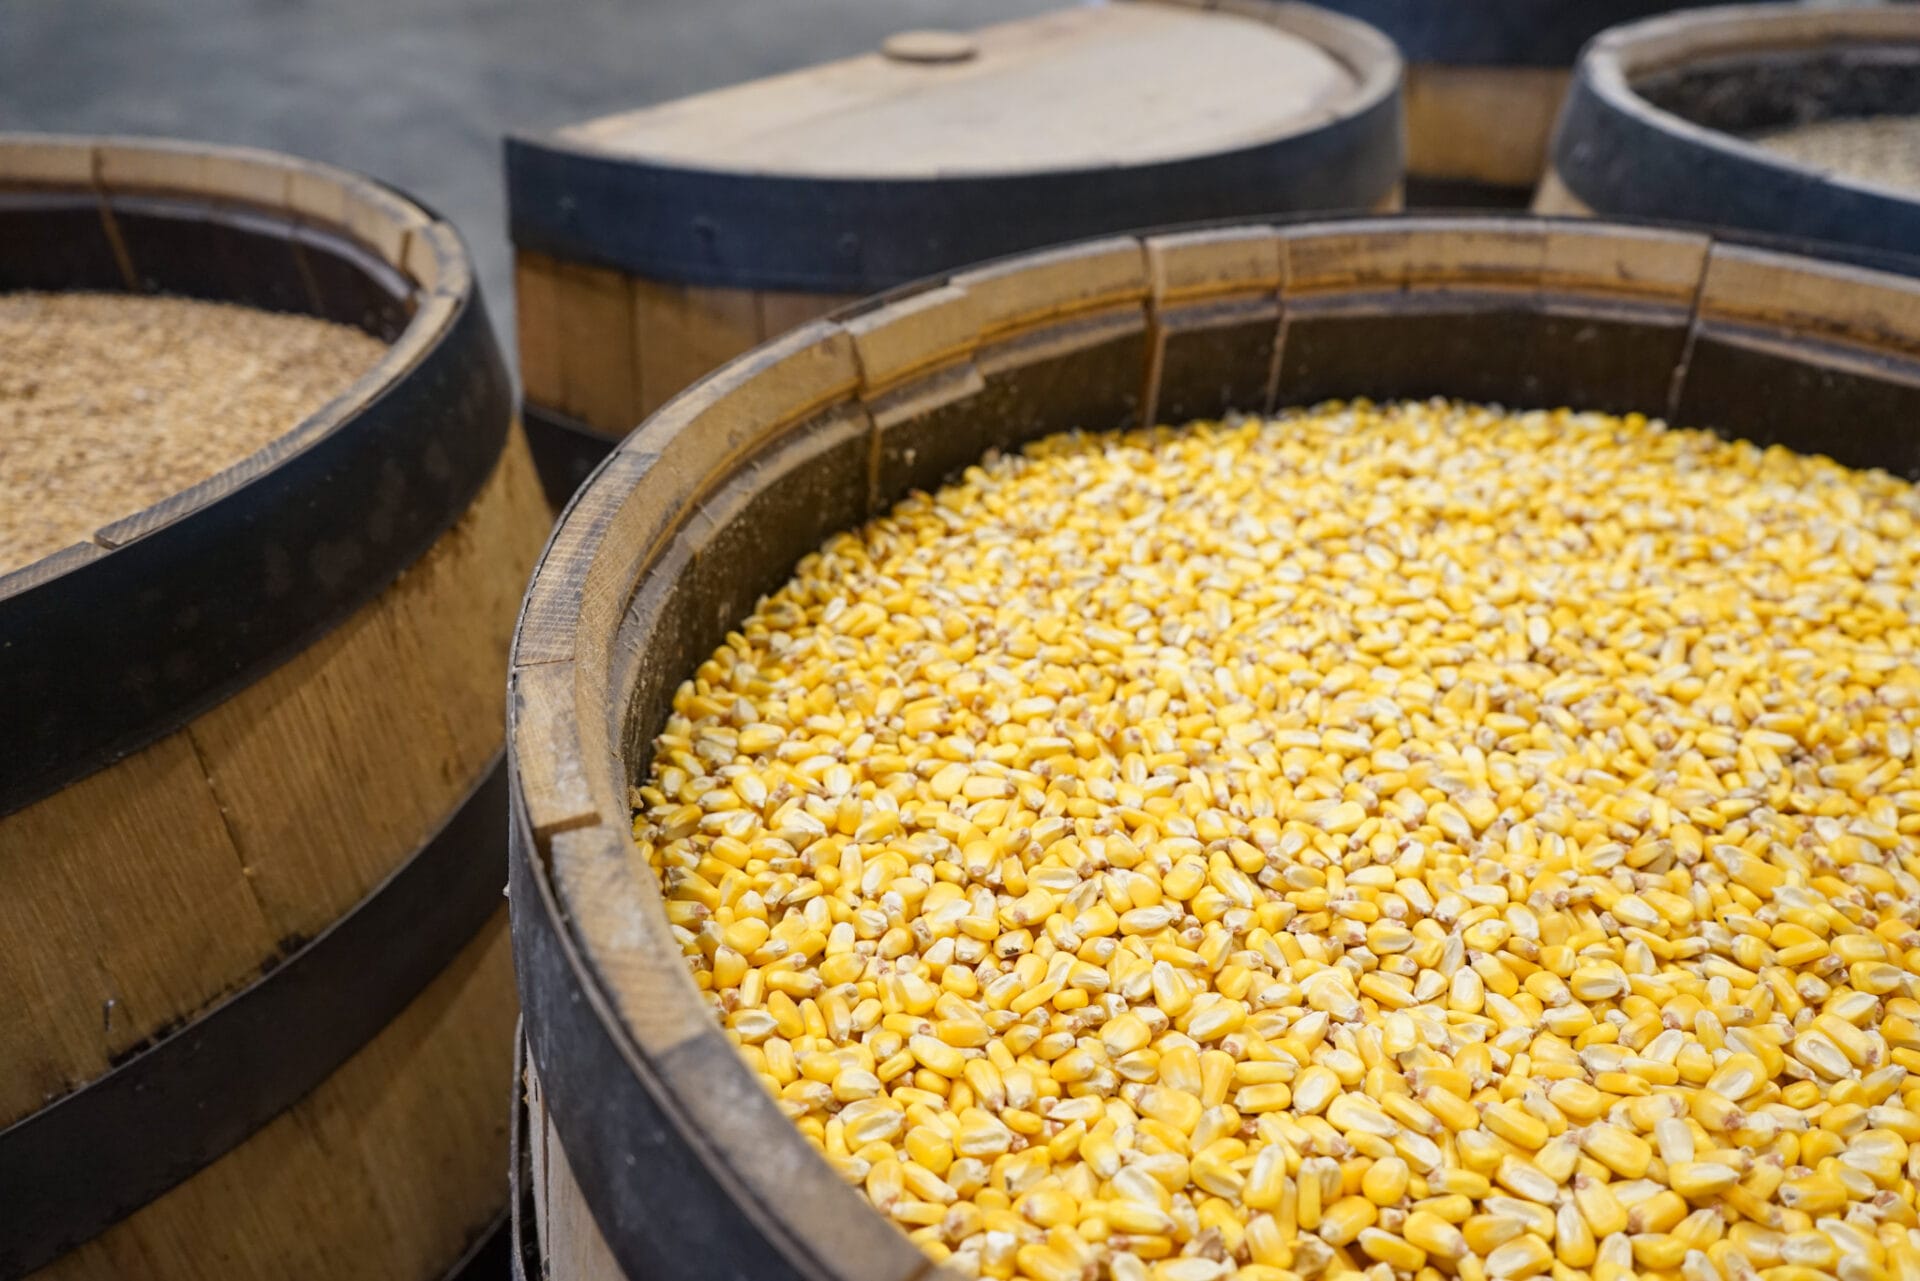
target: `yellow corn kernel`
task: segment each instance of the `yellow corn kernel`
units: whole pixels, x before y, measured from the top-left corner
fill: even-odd
[[[1628,1212],[1628,1232],[1634,1234],[1664,1234],[1677,1225],[1690,1211],[1685,1200],[1673,1191],[1661,1191],[1631,1206]]]
[[[1405,1161],[1397,1157],[1388,1157],[1374,1162],[1363,1175],[1361,1189],[1366,1198],[1378,1206],[1396,1206],[1406,1194],[1410,1180],[1410,1171]]]
[[[1456,1132],[1470,1131],[1478,1127],[1481,1121],[1480,1113],[1464,1098],[1449,1090],[1435,1086],[1423,1089],[1416,1094],[1416,1100],[1435,1116],[1450,1130]]]
[[[1555,1213],[1554,1243],[1557,1263],[1573,1268],[1583,1269],[1591,1266],[1597,1254],[1597,1238],[1579,1208],[1572,1201],[1561,1203]]]
[[[1527,1233],[1529,1226],[1527,1219],[1509,1215],[1477,1214],[1468,1218],[1459,1228],[1470,1253],[1483,1257],[1499,1246]]]
[[[1740,1173],[1730,1166],[1716,1162],[1690,1162],[1668,1167],[1667,1178],[1673,1190],[1689,1200],[1706,1200],[1717,1196],[1740,1182]]]
[[[1653,1156],[1652,1148],[1646,1141],[1615,1125],[1602,1123],[1589,1126],[1582,1141],[1583,1150],[1624,1178],[1638,1178],[1645,1174]]]
[[[1573,1200],[1595,1237],[1603,1237],[1625,1231],[1627,1227],[1628,1214],[1607,1184],[1595,1178],[1582,1174],[1575,1174],[1572,1183]]]
[[[1515,1281],[1536,1275],[1550,1267],[1554,1260],[1553,1248],[1542,1238],[1527,1233],[1505,1243],[1484,1256],[1487,1275],[1497,1281]]]
[[[1327,1206],[1322,1214],[1316,1232],[1328,1245],[1343,1246],[1355,1240],[1361,1230],[1377,1221],[1378,1211],[1374,1203],[1362,1196],[1346,1196]]]
[[[1632,1237],[1633,1258],[1641,1270],[1668,1270],[1678,1268],[1686,1255],[1687,1248],[1684,1242],[1673,1236],[1663,1233],[1642,1233]]]
[[[1837,1179],[1827,1175],[1814,1175],[1801,1178],[1788,1180],[1780,1185],[1778,1195],[1781,1203],[1789,1209],[1816,1216],[1839,1210],[1846,1204],[1848,1197],[1846,1188]]]
[[[1434,1258],[1450,1262],[1466,1256],[1469,1248],[1466,1239],[1456,1224],[1432,1212],[1416,1209],[1407,1215],[1402,1227],[1402,1234],[1407,1241]]]
[[[1482,1115],[1482,1124],[1496,1135],[1530,1151],[1535,1151],[1544,1145],[1549,1137],[1547,1127],[1541,1120],[1526,1113],[1512,1103],[1500,1103],[1487,1108]]]
[[[1361,1230],[1357,1239],[1361,1250],[1367,1257],[1405,1273],[1415,1272],[1426,1263],[1426,1252],[1403,1237],[1379,1228],[1369,1227]]]

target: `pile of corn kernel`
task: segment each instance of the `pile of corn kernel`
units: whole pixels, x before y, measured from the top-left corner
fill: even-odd
[[[1283,1281],[1319,1277],[1706,1281],[1920,1280],[1920,792],[1913,725],[1920,708],[1920,500],[1904,481],[1630,417],[1355,401],[1259,420],[1043,441],[828,543],[683,686],[636,813],[635,835],[662,878],[674,933],[739,1051],[834,1168],[935,1259],[964,1274],[1038,1281]]]

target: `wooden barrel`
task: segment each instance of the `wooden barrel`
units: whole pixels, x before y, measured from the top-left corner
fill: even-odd
[[[940,279],[833,321],[814,322],[728,365],[641,425],[576,497],[531,585],[514,647],[508,707],[514,810],[510,896],[529,1062],[529,1140],[539,1252],[551,1281],[731,1277],[907,1281],[927,1266],[914,1246],[840,1178],[785,1116],[714,1020],[671,932],[655,874],[633,842],[628,786],[644,776],[679,683],[827,536],[882,512],[913,487],[930,489],[984,453],[1072,427],[1099,429],[1347,397],[1457,396],[1507,404],[1642,412],[1920,476],[1920,318],[1920,281],[1718,243],[1701,234],[1573,220],[1483,217],[1376,219],[1232,227],[1092,241]]]
[[[503,666],[517,601],[548,521],[465,249],[451,227],[397,193],[349,173],[259,152],[157,141],[0,136],[0,289],[167,294],[319,316],[366,330],[389,344],[370,371],[307,419],[234,465],[0,579],[0,937],[0,1278],[429,1278],[443,1275],[504,1210],[505,1129],[497,1110],[515,1012],[504,912]]]
[[[1538,211],[1666,218],[1815,239],[1875,252],[1920,253],[1920,185],[1897,187],[1891,175],[1863,177],[1795,159],[1754,140],[1777,130],[1839,119],[1892,115],[1914,117],[1908,152],[1920,157],[1920,75],[1920,4],[1831,9],[1751,5],[1672,15],[1610,30],[1584,54],[1553,139],[1551,167],[1534,206]],[[1920,184],[1918,158],[1908,182]]]
[[[1551,131],[1582,45],[1606,27],[1689,5],[1687,0],[1498,0],[1320,0],[1327,7],[1371,23],[1394,38],[1406,60],[1407,202],[1414,206],[1473,205],[1524,208],[1544,170]]]
[[[1299,4],[1246,0],[1214,6],[1135,1],[1075,8],[965,34],[908,33],[865,56],[507,142],[507,174],[527,430],[549,491],[559,503],[618,437],[684,387],[734,355],[859,297],[970,263],[1067,240],[1178,220],[1312,210],[1397,208],[1400,181],[1399,60],[1388,40],[1361,24]]]

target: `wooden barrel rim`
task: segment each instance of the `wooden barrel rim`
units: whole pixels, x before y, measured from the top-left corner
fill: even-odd
[[[1347,65],[1360,83],[1341,113],[1258,144],[1179,160],[1026,173],[880,181],[722,172],[620,155],[547,135],[509,135],[506,148],[510,232],[518,249],[609,267],[657,281],[704,286],[863,294],[1042,243],[1208,216],[1253,216],[1311,208],[1374,208],[1401,181],[1400,59],[1390,40],[1360,22],[1278,0],[1240,0],[1224,9],[1299,33]],[[903,244],[896,232],[903,224],[925,230]]]
[[[464,512],[502,452],[513,412],[508,378],[455,230],[396,192],[354,175],[270,153],[160,141],[0,135],[0,220],[38,234],[0,236],[41,266],[0,261],[7,287],[84,287],[197,293],[239,279],[252,295],[271,291],[258,255],[271,250],[282,273],[309,286],[296,303],[326,315],[322,285],[354,294],[348,304],[397,329],[392,347],[366,376],[307,420],[243,461],[73,545],[0,578],[0,702],[10,709],[10,731],[0,749],[0,815],[17,809],[172,731],[289,658],[382,591]],[[198,282],[165,255],[141,256],[145,245],[205,249],[192,270],[215,264],[225,276]],[[47,263],[67,278],[47,279]]]
[[[436,834],[330,927],[248,986],[73,1093],[0,1131],[0,1199],[14,1223],[0,1244],[0,1278],[22,1277],[92,1237],[227,1153],[329,1076],[418,996],[498,909],[499,862],[475,854],[498,846],[498,821],[508,799],[503,756],[497,756]]]
[[[1920,62],[1920,5],[1810,10],[1779,4],[1750,4],[1656,18],[1614,29],[1597,38],[1581,59],[1555,132],[1551,161],[1556,178],[1577,200],[1604,213],[1729,224],[1839,245],[1910,255],[1920,246],[1920,196],[1859,179],[1829,175],[1727,132],[1701,126],[1653,103],[1635,88],[1635,81],[1688,64],[1740,60],[1833,58],[1850,43],[1877,60],[1889,56],[1886,40],[1913,47],[1908,59]]]
[[[1452,394],[1510,401],[1517,387],[1557,404],[1607,398],[1678,421],[1727,421],[1758,441],[1809,432],[1834,457],[1920,476],[1920,443],[1898,427],[1920,411],[1920,282],[1726,243],[1706,234],[1574,219],[1360,218],[1175,232],[1090,242],[943,278],[804,328],[735,361],[670,403],[621,444],[575,497],[534,574],[515,639],[507,728],[514,780],[510,897],[525,1033],[555,1132],[607,1245],[629,1275],[644,1276],[662,1237],[731,1253],[686,1255],[758,1275],[908,1281],[934,1266],[840,1179],[778,1109],[712,1019],[668,930],[661,895],[631,837],[627,765],[641,765],[689,654],[704,654],[690,628],[726,628],[749,588],[726,577],[742,546],[724,541],[743,501],[833,449],[871,478],[886,464],[888,434],[944,403],[972,412],[982,366],[1046,360],[1103,326],[1145,324],[1153,334],[1138,415],[1152,421],[1174,334],[1209,350],[1220,325],[1267,327],[1276,340],[1264,407],[1343,394],[1418,395],[1389,381],[1377,353],[1394,348],[1444,377]],[[754,546],[803,549],[755,509]],[[651,1200],[634,1177],[641,1163],[673,1203]],[[839,500],[802,485],[791,511]],[[870,479],[869,510],[887,499]]]
[[[1572,65],[1587,41],[1606,28],[1676,9],[1711,6],[1720,0],[1581,0],[1577,3],[1543,3],[1539,0],[1472,0],[1468,3],[1437,4],[1430,0],[1320,0],[1326,7],[1367,22],[1391,36],[1409,61],[1465,66],[1510,67],[1564,67]]]

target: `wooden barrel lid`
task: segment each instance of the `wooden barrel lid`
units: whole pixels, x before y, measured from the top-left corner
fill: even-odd
[[[1732,6],[1666,16],[1616,28],[1597,38],[1582,57],[1554,136],[1552,182],[1586,209],[1603,214],[1682,220],[1853,246],[1860,262],[1909,269],[1883,256],[1920,254],[1920,198],[1913,191],[1800,163],[1751,140],[1760,131],[1837,118],[1920,114],[1920,4],[1827,8],[1766,4]]]
[[[560,129],[557,137],[611,154],[731,172],[862,179],[932,178],[951,173],[1014,174],[1174,160],[1236,149],[1294,132],[1336,114],[1359,90],[1359,72],[1299,34],[1248,17],[1158,4],[1125,3],[1072,9],[990,27],[968,36],[927,32],[904,33],[878,52]]]
[[[519,247],[620,268],[648,278],[704,285],[859,293],[1040,244],[1171,219],[1300,209],[1375,207],[1399,182],[1398,59],[1389,41],[1360,24],[1297,5],[1254,0],[1231,10],[1140,1],[1074,8],[966,33],[906,32],[870,54],[508,141],[509,190],[514,238]]]

